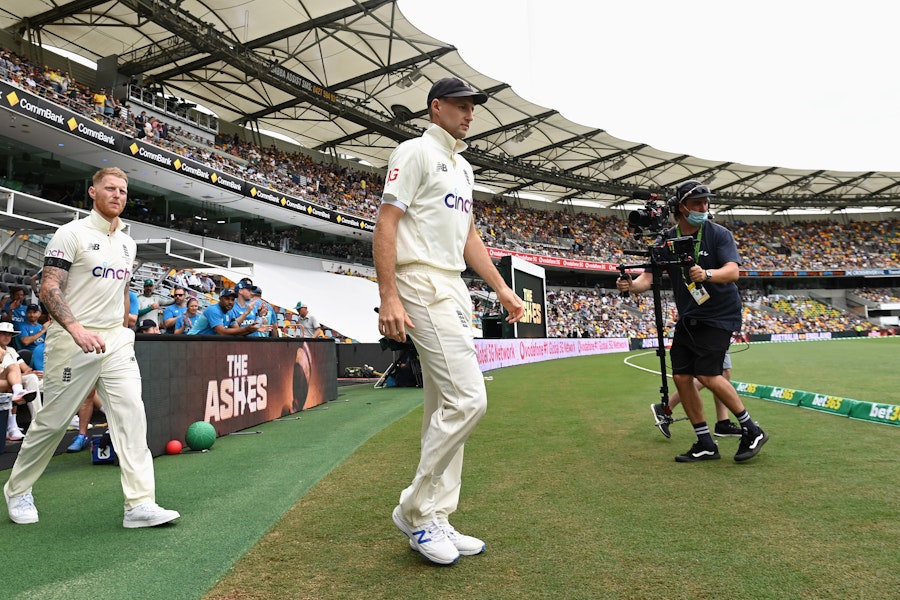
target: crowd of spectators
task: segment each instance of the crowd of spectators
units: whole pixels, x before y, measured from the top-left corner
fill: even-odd
[[[655,338],[657,334],[653,301],[650,295],[623,297],[615,290],[562,288],[547,290],[548,337],[614,337]],[[808,297],[762,296],[754,292],[743,292],[744,316],[742,332],[749,335],[818,332],[873,331],[879,328],[866,320],[835,309]],[[661,306],[667,337],[678,318],[671,292],[663,291]]]
[[[858,288],[851,291],[851,293],[870,302],[878,305],[883,304],[889,304],[900,303],[900,298],[892,292],[894,291],[884,288],[879,288],[875,289],[871,288]]]
[[[149,115],[139,107],[134,111],[125,99],[116,99],[104,89],[92,90],[59,69],[38,66],[4,48],[0,52],[0,78],[129,135],[237,177],[304,198],[319,205],[374,219],[383,184],[383,175],[314,159],[306,153],[285,151],[273,146],[264,148],[235,135],[208,138]],[[743,268],[754,270],[822,270],[900,267],[900,219],[874,221],[730,222],[743,258]],[[518,202],[496,198],[476,204],[475,222],[487,245],[519,252],[617,264],[628,261],[621,250],[640,245],[621,218],[567,210],[543,210],[520,206]],[[548,291],[548,335],[555,337],[656,336],[651,298],[621,298],[598,289],[562,290]],[[836,331],[851,327],[870,326],[840,312],[823,309],[812,300],[768,302],[758,299],[745,305],[746,330],[751,333],[784,333],[809,330]],[[297,227],[275,236],[264,221],[243,224],[239,237],[240,242],[295,253],[328,256],[351,262],[369,263],[372,245],[366,241],[332,242],[304,242]],[[132,199],[127,216],[151,222],[167,219],[142,201]],[[877,302],[899,301],[888,290],[858,290],[860,296]],[[180,216],[170,225],[194,232],[198,223],[190,216]],[[214,294],[212,286],[200,287],[180,278],[176,283],[202,294]],[[666,303],[665,322],[672,323],[675,313],[672,302]],[[202,235],[215,234],[212,230],[203,229]],[[358,274],[348,269],[343,274]]]
[[[289,152],[272,146],[263,148],[234,134],[207,138],[179,126],[149,116],[139,106],[132,111],[126,99],[116,99],[104,89],[92,90],[56,69],[38,67],[7,49],[0,51],[0,77],[119,130],[221,171],[306,199],[327,208],[337,209],[369,219],[375,218],[384,178],[381,174],[322,161],[302,152]],[[744,222],[739,220],[727,224],[734,233],[744,261],[743,268],[755,270],[821,270],[900,267],[900,219],[873,221]],[[617,217],[565,210],[538,210],[497,198],[476,204],[475,221],[487,245],[527,253],[611,263],[623,262],[622,248],[642,245],[630,236],[625,221]],[[273,237],[271,229],[247,227],[240,235],[240,242],[294,252],[304,252],[303,243],[289,231]],[[128,216],[150,221],[167,220],[167,215],[155,214],[151,206],[133,206]],[[178,217],[173,226],[192,231],[198,226],[192,217]],[[371,247],[352,254],[368,263]],[[220,235],[212,229],[203,229],[202,235]],[[336,251],[343,254],[346,248],[336,247]]]

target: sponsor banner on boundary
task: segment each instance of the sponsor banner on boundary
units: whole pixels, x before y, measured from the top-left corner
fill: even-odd
[[[855,400],[822,394],[818,394],[809,392],[800,392],[799,406],[806,408],[845,416],[849,416],[852,409],[857,403]]]
[[[900,426],[900,405],[885,404],[857,401],[855,405],[851,408],[849,415],[850,418],[896,426]]]
[[[751,383],[732,381],[733,385],[740,395],[778,402],[856,419],[900,427],[900,405],[881,404],[820,394],[787,388],[761,385]]]
[[[482,372],[505,367],[557,359],[629,351],[629,343],[627,338],[554,338],[486,339],[477,338],[475,344],[479,364]]]

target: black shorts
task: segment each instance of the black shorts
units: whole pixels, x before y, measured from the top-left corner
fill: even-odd
[[[682,374],[714,376],[722,374],[725,355],[729,348],[733,332],[710,326],[693,319],[683,319],[678,322],[675,329],[670,355],[673,374]]]

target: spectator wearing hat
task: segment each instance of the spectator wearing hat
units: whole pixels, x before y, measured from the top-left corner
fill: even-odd
[[[274,312],[269,305],[262,298],[262,289],[255,285],[251,287],[252,301],[257,303],[256,314],[256,322],[260,329],[251,335],[251,337],[271,337],[275,335],[275,317]]]
[[[297,321],[299,329],[300,337],[307,338],[325,337],[324,332],[316,317],[309,314],[308,306],[300,301],[298,301],[295,307],[298,312],[299,316]]]
[[[189,333],[191,335],[218,335],[245,336],[257,330],[256,322],[252,322],[245,326],[229,326],[227,316],[230,310],[234,307],[236,295],[234,289],[225,289],[220,294],[218,303],[211,305],[204,310],[202,314],[196,321]]]
[[[249,280],[242,280],[235,285],[235,301],[233,306],[227,315],[226,321],[230,324],[241,326],[256,322],[258,316],[257,312],[262,303],[261,299],[254,300],[252,291],[254,286]]]
[[[44,343],[47,330],[52,323],[52,320],[48,318],[41,323],[42,310],[39,304],[31,304],[26,307],[26,321],[19,326],[20,335],[17,340],[18,344],[20,350],[27,350],[31,352],[30,366],[39,371],[43,371],[43,359]]]
[[[6,441],[19,441],[23,439],[24,435],[17,423],[16,412],[18,406],[37,400],[38,396],[39,382],[37,374],[33,373],[31,368],[21,360],[17,352],[12,346],[12,339],[19,334],[10,322],[0,322],[0,394],[11,394],[10,400],[13,405],[7,416]],[[36,411],[41,405],[38,399],[38,405],[31,410]]]
[[[160,329],[156,322],[149,319],[145,319],[141,324],[139,329],[139,333],[148,334],[160,334]]]
[[[142,322],[147,319],[151,320],[155,323],[159,324],[159,311],[161,304],[160,300],[154,293],[155,282],[151,279],[144,280],[143,292],[138,298],[138,320]]]

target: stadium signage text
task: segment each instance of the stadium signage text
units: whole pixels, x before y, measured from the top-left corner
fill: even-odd
[[[267,404],[267,376],[265,372],[257,373],[250,373],[248,354],[230,354],[226,356],[228,377],[220,380],[209,380],[207,389],[204,420],[211,423],[217,421],[224,421],[250,413],[265,411]]]

